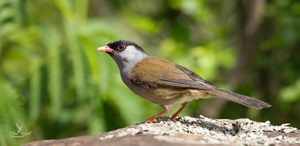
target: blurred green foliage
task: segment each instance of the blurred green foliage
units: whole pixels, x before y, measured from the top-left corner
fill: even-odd
[[[115,129],[140,122],[160,111],[160,107],[142,99],[133,94],[121,81],[117,67],[111,58],[107,54],[97,52],[96,48],[113,40],[124,39],[132,40],[144,47],[148,53],[170,60],[191,69],[206,79],[224,88],[230,88],[226,81],[227,76],[238,61],[238,54],[240,47],[238,14],[239,0],[220,1],[216,0],[209,1],[199,0],[165,0],[141,1],[137,0],[127,1],[112,0],[108,1],[56,0],[49,1],[45,0],[0,0],[0,7],[0,145],[14,145],[36,140],[60,138],[99,133]],[[252,96],[258,97],[272,104],[272,108],[259,111],[246,108],[234,103],[228,103],[226,109],[217,111],[222,118],[241,118],[249,116],[257,120],[270,120],[273,124],[290,123],[294,126],[300,127],[300,77],[300,42],[300,3],[295,0],[275,0],[267,3],[263,14],[264,19],[259,34],[260,40],[258,50],[254,56],[255,60],[236,90],[240,93]],[[197,116],[204,111],[200,107],[210,104],[210,100],[193,101],[183,115]],[[32,131],[31,135],[20,139],[11,137],[11,131],[17,131],[16,123],[23,125],[23,131]]]

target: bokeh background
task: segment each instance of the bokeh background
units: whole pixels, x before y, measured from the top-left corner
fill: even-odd
[[[149,54],[167,59],[190,69],[220,87],[261,99],[273,105],[271,108],[262,110],[251,109],[234,103],[216,99],[198,100],[191,103],[181,116],[187,115],[197,117],[201,114],[213,118],[248,118],[259,121],[269,121],[273,124],[291,123],[294,127],[300,128],[300,2],[296,0],[152,0],[145,1],[135,0],[126,1],[116,0],[0,0],[0,145],[12,145],[46,139],[55,139],[100,133],[138,123],[161,111],[161,108],[133,94],[122,82],[119,75],[119,70],[108,54],[97,52],[96,48],[114,40],[125,39],[134,41],[144,48]],[[22,132],[28,131],[32,133],[22,138],[11,138],[11,132],[18,130],[15,124],[22,125]]]

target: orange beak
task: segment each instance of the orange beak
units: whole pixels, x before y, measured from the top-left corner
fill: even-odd
[[[98,48],[97,47],[97,51],[104,52],[113,52],[113,48],[112,50],[111,48],[107,46],[103,46]]]

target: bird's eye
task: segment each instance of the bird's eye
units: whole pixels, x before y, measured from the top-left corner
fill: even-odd
[[[120,45],[119,44],[117,48],[120,52],[121,51],[125,50],[126,46],[127,45],[121,44]]]

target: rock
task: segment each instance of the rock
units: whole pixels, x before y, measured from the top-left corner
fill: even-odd
[[[186,117],[175,120],[171,120],[167,117],[158,119],[156,123],[144,123],[126,127],[97,135],[69,138],[57,140],[46,140],[28,143],[24,146],[51,145],[57,146],[66,145],[72,146],[83,145],[91,145],[126,146],[137,145],[150,146],[157,145],[172,146],[177,145],[184,146],[207,145],[300,145],[300,131],[296,128],[291,127],[287,124],[276,126],[271,125],[269,121],[265,122],[257,122],[247,119],[227,120],[229,119],[212,119],[201,116],[197,118]]]

